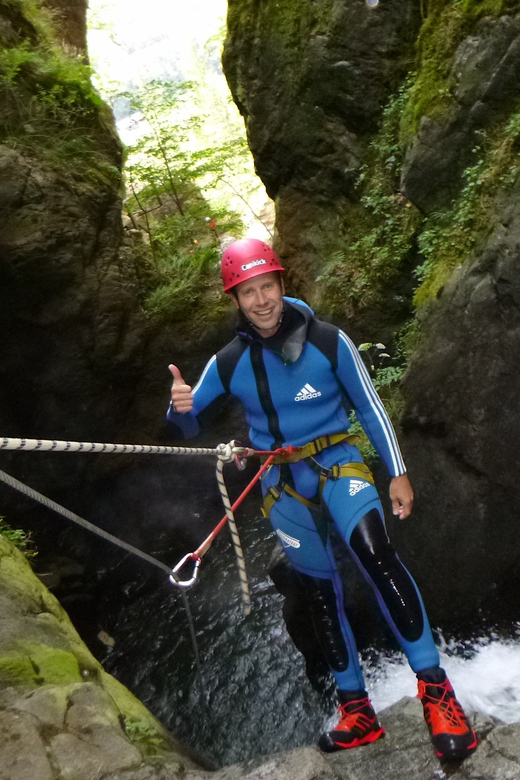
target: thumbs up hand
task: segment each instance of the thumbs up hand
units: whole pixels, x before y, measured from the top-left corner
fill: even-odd
[[[191,411],[193,407],[193,396],[191,386],[186,384],[177,366],[170,364],[168,367],[173,377],[173,381],[171,393],[173,407],[175,412],[184,413]]]

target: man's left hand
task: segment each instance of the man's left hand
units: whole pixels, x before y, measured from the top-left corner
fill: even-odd
[[[391,480],[389,493],[392,503],[392,513],[402,519],[406,518],[411,514],[414,497],[414,492],[406,473]]]

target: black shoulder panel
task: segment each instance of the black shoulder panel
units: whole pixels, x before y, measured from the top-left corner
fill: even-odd
[[[248,346],[246,342],[237,335],[229,344],[217,353],[217,367],[220,378],[226,393],[230,393],[230,386],[233,374],[237,364],[241,356]]]
[[[339,329],[335,326],[319,320],[313,319],[309,328],[307,339],[312,344],[324,354],[331,364],[335,373],[337,368],[338,356],[338,345]]]

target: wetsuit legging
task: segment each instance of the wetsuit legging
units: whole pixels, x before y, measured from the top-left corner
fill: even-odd
[[[344,610],[343,588],[331,547],[328,524],[333,523],[365,577],[372,586],[384,615],[407,657],[412,668],[416,672],[438,665],[439,659],[420,594],[412,578],[398,557],[386,534],[381,504],[376,490],[372,484],[356,477],[343,477],[336,480],[328,479],[323,492],[321,512],[312,511],[300,501],[284,492],[269,511],[270,520],[292,565],[300,574],[302,582],[309,592],[312,616],[323,653],[340,690],[359,690],[365,687],[354,637]],[[314,498],[318,485],[318,475],[303,462],[289,466],[295,489],[308,500]],[[316,459],[324,466],[361,460],[358,449],[343,443],[322,452]],[[263,491],[280,482],[279,467],[273,467],[263,481]]]

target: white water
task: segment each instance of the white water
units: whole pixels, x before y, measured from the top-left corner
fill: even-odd
[[[446,670],[461,703],[468,712],[477,711],[507,723],[520,722],[520,625],[517,639],[505,640],[496,636],[475,640],[470,644],[465,644],[463,653],[456,647],[448,645],[441,649],[441,664]],[[397,654],[382,662],[366,665],[369,693],[377,712],[406,696],[416,696],[416,679],[403,656]]]

